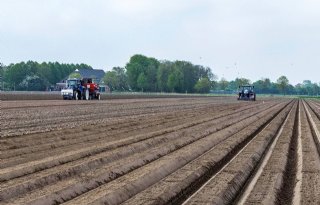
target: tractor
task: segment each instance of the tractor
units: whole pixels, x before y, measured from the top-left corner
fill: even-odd
[[[66,82],[66,88],[61,90],[61,96],[62,94],[64,100],[70,99],[78,100],[82,100],[80,99],[87,100],[96,99],[100,100],[101,99],[101,95],[99,91],[99,85],[93,82],[92,78],[84,78],[80,80],[81,79],[71,78],[73,79],[68,79]]]
[[[254,91],[254,86],[249,85],[245,85],[243,86],[239,86],[238,100],[255,101],[256,101],[256,93]]]

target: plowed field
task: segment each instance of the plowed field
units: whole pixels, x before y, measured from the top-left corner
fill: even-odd
[[[126,99],[103,101],[1,101],[0,160],[0,204],[170,204],[320,204],[320,101],[277,98],[260,100],[255,102],[241,102],[231,98],[198,97],[192,98]]]

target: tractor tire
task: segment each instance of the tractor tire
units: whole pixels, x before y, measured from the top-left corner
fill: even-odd
[[[76,91],[75,90],[74,95],[75,100],[79,100],[78,92]]]
[[[87,89],[86,88],[85,95],[85,100],[89,100],[90,96],[89,94],[89,90]]]

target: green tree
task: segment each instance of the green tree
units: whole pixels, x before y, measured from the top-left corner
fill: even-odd
[[[119,81],[117,77],[117,73],[114,71],[107,71],[105,75],[103,80],[106,85],[108,85],[111,90],[112,91],[116,90],[119,86]]]
[[[50,62],[48,63],[44,62],[40,64],[37,62],[31,61],[26,62],[22,62],[8,65],[4,74],[4,78],[6,82],[8,88],[11,89],[17,88],[19,90],[27,90],[22,86],[27,84],[29,89],[38,89],[43,90],[43,85],[46,87],[53,85],[60,81],[64,78],[66,78],[76,69],[82,68],[93,69],[89,66],[84,64],[61,64],[57,62]],[[42,84],[38,86],[29,86],[33,82],[38,82]]]
[[[138,85],[138,79],[141,73],[143,73],[146,79],[146,82],[145,89],[149,91],[156,91],[157,87],[157,70],[159,66],[159,61],[154,58],[149,58],[145,56],[141,55],[135,55],[130,58],[129,64],[128,62],[126,66],[126,67],[129,85],[134,90],[139,90],[140,87]]]
[[[175,87],[177,87],[176,75],[175,77],[174,73],[171,73],[168,78],[168,80],[167,85],[169,89],[173,92],[174,92]]]
[[[194,92],[194,86],[196,83],[198,79],[197,74],[199,73],[198,71],[198,67],[193,65],[192,63],[185,61],[175,61],[174,64],[174,72],[178,72],[182,74],[179,77],[181,81],[181,82],[177,88],[176,86],[176,90],[179,92],[187,92],[189,93]]]
[[[225,78],[221,78],[221,79],[218,84],[219,84],[219,87],[220,89],[225,91],[227,88],[229,84],[229,83]]]
[[[2,77],[4,73],[4,66],[1,62],[0,64],[0,76]]]
[[[148,66],[144,72],[146,76],[147,86],[148,91],[155,92],[157,91],[157,71],[160,64],[158,60],[154,58],[149,58],[148,61]]]
[[[70,78],[75,78],[80,79],[81,77],[80,73],[74,72],[70,74],[69,77]]]
[[[277,81],[277,85],[279,89],[279,91],[285,95],[286,93],[286,88],[288,87],[289,81],[286,76],[282,76],[278,78]]]
[[[307,93],[307,95],[312,95],[313,93],[313,86],[311,81],[309,80],[304,80],[303,82],[303,86],[305,89]]]
[[[314,95],[318,96],[320,93],[320,88],[318,84],[317,83],[313,83],[312,85],[313,91],[313,95]]]
[[[32,75],[34,76],[26,76],[23,80],[18,86],[18,87],[20,90],[35,91],[45,91],[47,87],[45,80],[36,75]]]
[[[115,90],[120,91],[124,91],[129,90],[126,73],[125,74],[125,69],[121,67],[115,67],[111,70],[113,71],[108,71],[105,75],[104,80],[103,78],[104,83],[110,87],[113,92]]]
[[[118,80],[116,89],[120,91],[125,91],[129,90],[128,80],[125,70],[125,68],[121,67],[115,67],[111,70],[114,71],[116,74],[117,80],[117,82]]]
[[[209,93],[211,86],[211,84],[208,78],[203,78],[201,79],[197,82],[195,86],[195,90],[200,93]]]
[[[138,76],[137,84],[139,88],[140,88],[142,92],[148,87],[148,84],[147,79],[144,73],[140,73],[139,78]]]
[[[0,90],[2,90],[3,89],[4,81],[5,66],[1,63],[0,64]]]
[[[268,78],[263,78],[262,81],[262,88],[261,86],[262,90],[263,93],[268,93],[269,92],[270,94],[271,84],[272,86],[270,79]]]
[[[160,63],[157,73],[157,81],[158,89],[162,92],[167,92],[171,91],[168,86],[168,79],[170,74],[173,69],[173,63],[169,61],[164,61]]]
[[[179,68],[175,67],[174,68],[171,72],[168,77],[167,85],[170,91],[175,92],[182,92],[184,91],[183,84],[183,74]]]
[[[33,73],[32,73],[30,68],[26,63],[22,62],[20,63],[14,64],[10,64],[8,67],[7,71],[5,73],[5,79],[8,84],[12,90],[16,85],[17,85],[21,83],[27,76],[32,76],[35,74]]]
[[[297,83],[299,84],[295,85],[295,90],[298,95],[305,95],[306,93],[306,92],[302,84],[301,83]]]
[[[236,78],[235,81],[237,85],[237,87],[240,86],[247,85],[251,84],[251,81],[249,79],[245,78]]]

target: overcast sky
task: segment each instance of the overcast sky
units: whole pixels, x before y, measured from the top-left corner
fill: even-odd
[[[314,0],[140,0],[0,0],[0,62],[6,64],[30,60],[41,61],[56,61],[66,63],[86,63],[97,69],[111,70],[115,66],[125,66],[131,56],[135,54],[142,54],[162,60],[185,60],[198,64],[210,67],[219,78],[224,77],[229,80],[239,77],[245,77],[254,81],[266,76],[274,81],[282,75],[286,75],[292,85],[307,79],[320,83],[320,0]]]

